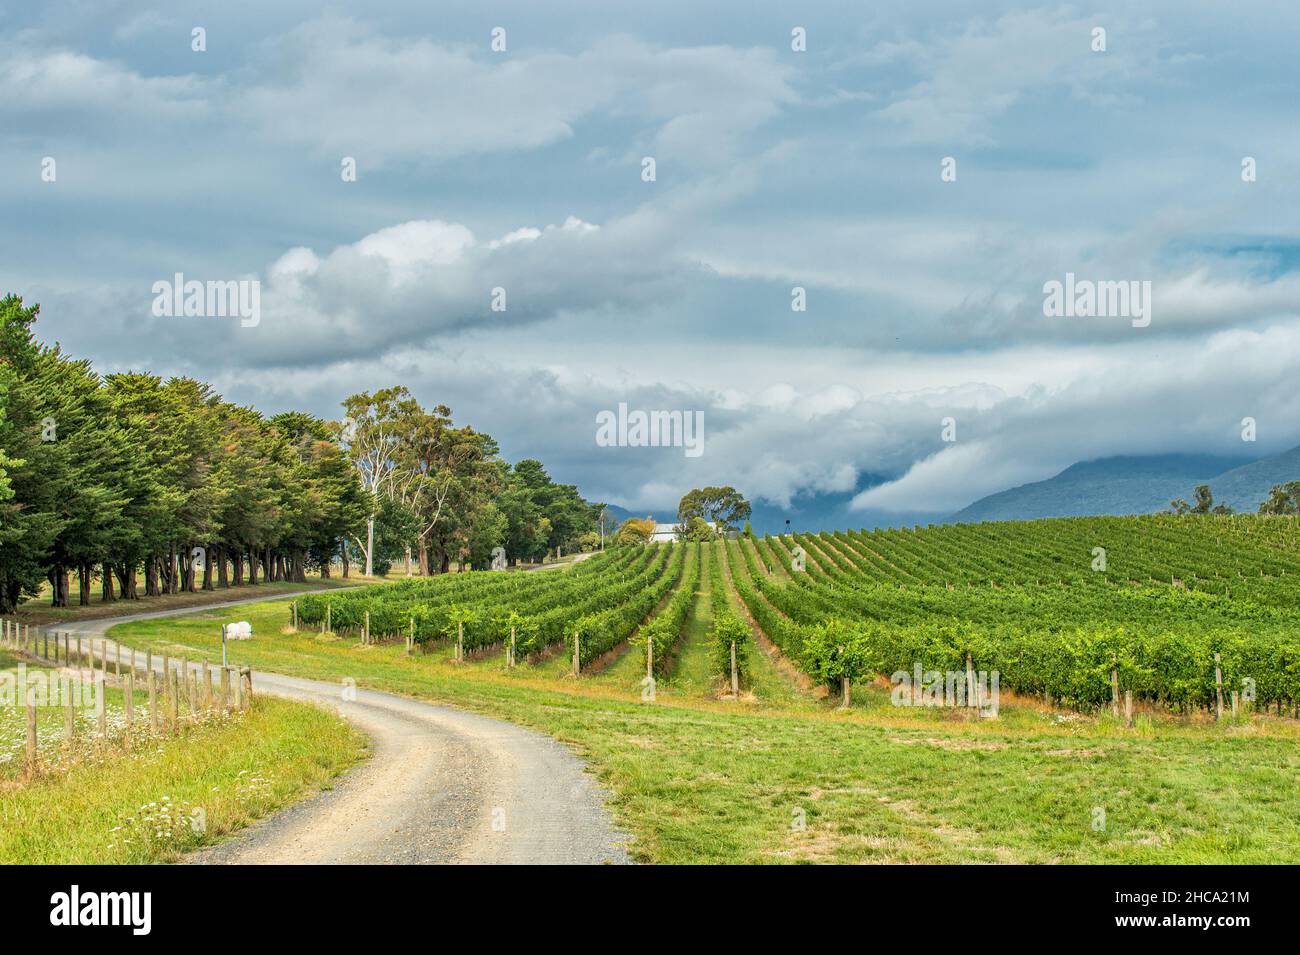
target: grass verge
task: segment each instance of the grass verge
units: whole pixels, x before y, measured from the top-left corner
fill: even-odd
[[[0,708],[0,864],[109,864],[170,862],[191,850],[212,843],[306,794],[324,787],[365,754],[365,738],[335,715],[309,705],[260,697],[242,714],[207,714],[180,728],[176,736],[149,734],[146,711],[139,706],[135,731],[127,736],[121,724],[122,693],[107,690],[110,736],[104,739],[94,736],[94,714],[78,712],[76,740],[64,740],[62,707],[38,707],[39,770],[32,776],[24,770],[25,714],[10,701]],[[0,668],[16,666],[17,660],[4,655]]]

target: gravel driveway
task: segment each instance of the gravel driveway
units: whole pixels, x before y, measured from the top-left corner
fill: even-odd
[[[371,757],[338,779],[333,789],[302,800],[220,844],[189,856],[192,862],[224,864],[340,864],[489,863],[568,864],[627,863],[626,835],[616,830],[590,775],[572,751],[550,737],[496,719],[374,691],[355,689],[345,701],[343,686],[254,670],[254,691],[314,703],[337,711],[372,738]],[[285,597],[281,596],[58,625],[54,629],[100,638],[116,623],[183,614]]]

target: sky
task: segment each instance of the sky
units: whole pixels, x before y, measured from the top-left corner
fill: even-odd
[[[1300,444],[1300,201],[1296,4],[1173,2],[1096,6],[989,2],[768,3],[397,3],[362,5],[0,1],[0,288],[43,306],[37,333],[106,373],[131,369],[204,378],[229,399],[273,413],[293,407],[337,419],[344,396],[397,383],[498,439],[507,458],[536,457],[589,498],[669,514],[689,488],[728,483],[772,509],[819,495],[847,496],[860,526],[952,512],[991,492],[1048,477],[1076,461],[1117,454],[1206,453],[1261,457]],[[702,414],[703,452],[598,443],[597,416],[620,407]],[[179,274],[198,282],[257,281],[259,319],[154,314],[155,284]],[[1045,284],[1082,281],[1151,283],[1148,325],[1121,315],[1045,315]],[[1255,442],[1242,441],[1244,418],[1255,419]]]

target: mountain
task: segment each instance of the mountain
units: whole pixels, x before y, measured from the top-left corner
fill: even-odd
[[[1209,484],[1217,503],[1226,503],[1238,511],[1255,512],[1274,485],[1300,479],[1300,446],[1281,454],[1256,460],[1204,455],[1119,456],[1078,463],[1047,480],[1024,485],[984,497],[953,515],[949,520],[959,522],[1029,519],[1044,517],[1148,513],[1167,509],[1172,498],[1192,499],[1195,485]]]
[[[1216,502],[1225,502],[1238,511],[1256,512],[1260,503],[1267,498],[1273,486],[1300,479],[1300,446],[1278,455],[1261,459],[1225,472],[1208,482],[1214,494]]]

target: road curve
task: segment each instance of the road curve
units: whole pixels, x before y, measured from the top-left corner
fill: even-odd
[[[496,719],[378,692],[259,671],[254,672],[255,691],[326,706],[355,724],[371,738],[371,757],[341,777],[332,789],[296,803],[216,846],[191,855],[189,861],[219,864],[387,864],[458,863],[576,864],[627,863],[626,835],[616,830],[584,764],[567,748],[550,737]],[[100,639],[115,624],[284,598],[283,594],[250,600],[56,625],[50,628]]]

